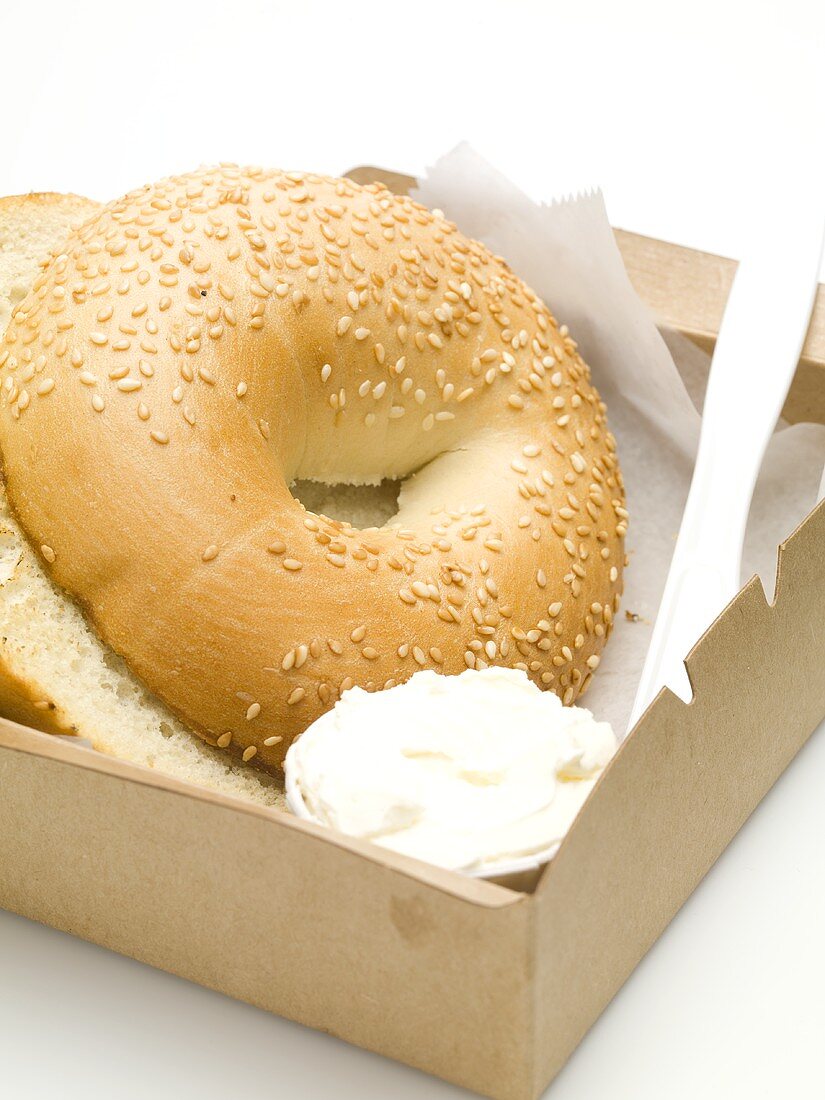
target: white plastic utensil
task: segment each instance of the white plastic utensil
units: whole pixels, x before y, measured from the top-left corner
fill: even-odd
[[[781,220],[772,226],[762,226],[752,254],[740,262],[724,313],[707,386],[696,465],[670,569],[629,723],[632,728],[664,685],[688,703],[693,695],[683,660],[705,630],[739,590],[743,540],[755,482],[769,440],[781,412],[802,349],[816,292],[825,232],[825,187],[813,187],[781,204]]]

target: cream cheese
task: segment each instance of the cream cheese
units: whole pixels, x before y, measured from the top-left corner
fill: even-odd
[[[563,707],[557,695],[539,690],[522,671],[495,667],[448,677],[422,670],[401,686],[373,694],[357,688],[346,691],[333,709],[315,722],[291,747],[286,762],[288,782],[294,784],[311,819],[348,834],[441,866],[464,871],[477,871],[529,856],[551,857],[617,745],[612,729],[581,707]]]

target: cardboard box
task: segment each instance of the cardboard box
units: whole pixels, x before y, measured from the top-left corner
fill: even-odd
[[[820,505],[780,548],[776,601],[769,606],[757,578],[747,585],[692,651],[687,665],[696,696],[689,706],[664,691],[625,742],[545,873],[509,888],[463,877],[90,751],[0,720],[0,905],[186,978],[374,1050],[499,1100],[531,1100],[540,1093],[825,714],[825,554],[825,505]],[[731,261],[619,232],[618,242],[636,288],[666,322],[707,346],[714,340],[733,268]],[[817,310],[787,409],[788,418],[825,421],[825,291],[820,287]],[[411,181],[366,168],[359,178],[384,178],[399,191]]]

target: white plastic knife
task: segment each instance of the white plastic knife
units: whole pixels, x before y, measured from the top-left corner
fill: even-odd
[[[816,293],[825,233],[825,186],[815,187],[806,179],[806,187],[782,203],[776,224],[762,225],[750,255],[740,261],[724,313],[707,386],[696,465],[670,569],[630,720],[631,729],[665,685],[686,702],[693,696],[683,660],[698,639],[739,590],[743,542],[752,495],[765,450],[782,409],[803,346]]]

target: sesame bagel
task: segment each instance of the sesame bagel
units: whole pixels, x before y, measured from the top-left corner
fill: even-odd
[[[13,315],[0,348],[0,439],[10,504],[52,581],[79,604],[96,632],[167,707],[209,744],[268,769],[277,770],[292,740],[353,683],[374,690],[400,682],[423,666],[447,673],[494,664],[518,667],[571,704],[585,689],[610,631],[621,590],[626,520],[622,482],[604,409],[574,342],[537,296],[481,244],[466,238],[446,218],[380,186],[309,175],[222,166],[171,178],[101,207],[49,262]],[[402,480],[397,516],[381,528],[360,529],[308,510],[289,491],[297,479],[353,485]]]

